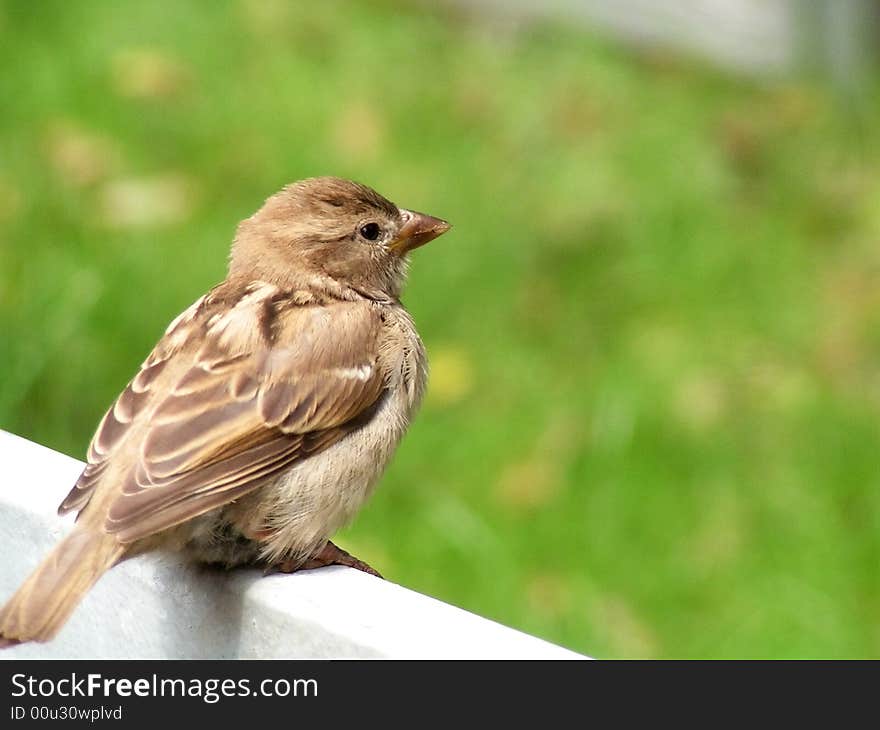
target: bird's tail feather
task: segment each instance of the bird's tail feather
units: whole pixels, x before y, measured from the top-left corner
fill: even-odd
[[[103,574],[119,560],[125,549],[114,536],[83,527],[77,527],[55,547],[0,611],[0,648],[28,641],[46,641],[54,637],[64,624],[85,594]]]

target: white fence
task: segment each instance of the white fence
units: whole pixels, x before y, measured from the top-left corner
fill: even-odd
[[[703,56],[727,68],[754,74],[779,74],[805,67],[823,71],[841,86],[852,86],[868,73],[878,54],[880,8],[875,0],[662,0],[474,0],[446,0],[457,5],[485,10],[494,17],[516,22],[524,19],[547,18],[582,24],[640,45],[672,48]]]
[[[28,644],[0,651],[0,658],[327,658],[360,657],[415,658],[516,658],[577,659],[583,656],[393,584],[349,568],[331,567],[290,575],[263,576],[259,570],[225,571],[190,565],[173,556],[147,556],[129,560],[103,576],[56,639],[48,644]],[[5,601],[63,533],[71,528],[72,518],[57,518],[55,510],[84,465],[76,460],[0,430],[0,552],[0,601]]]

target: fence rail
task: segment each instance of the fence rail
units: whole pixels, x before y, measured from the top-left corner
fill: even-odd
[[[548,18],[587,26],[638,45],[670,48],[705,57],[723,67],[755,75],[779,75],[806,68],[824,73],[842,87],[851,87],[860,83],[876,64],[880,53],[880,7],[875,0],[663,0],[542,0],[446,0],[464,8],[484,11],[493,18],[516,23],[532,19]]]
[[[258,570],[221,571],[187,564],[178,557],[148,555],[129,560],[103,576],[56,639],[48,644],[24,645],[0,652],[0,658],[324,658],[357,657],[420,658],[514,658],[577,659],[583,656],[391,583],[348,568],[332,567],[290,575],[263,576]],[[71,527],[72,519],[56,517],[55,509],[83,467],[81,462],[0,430],[0,462],[3,466],[0,500],[0,601],[6,600],[51,546]]]

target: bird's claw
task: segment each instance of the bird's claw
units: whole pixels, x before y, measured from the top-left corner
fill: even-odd
[[[382,579],[381,574],[366,563],[348,553],[329,541],[323,548],[304,560],[283,560],[268,566],[264,571],[264,575],[270,575],[276,573],[292,573],[302,570],[308,570],[333,565],[341,565],[353,568]]]

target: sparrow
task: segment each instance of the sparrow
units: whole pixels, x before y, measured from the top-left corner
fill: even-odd
[[[59,507],[59,515],[77,511],[76,524],[0,610],[0,645],[52,639],[100,576],[119,562],[152,550],[178,550],[196,561],[231,567],[246,564],[286,572],[337,564],[379,574],[329,540],[338,529],[350,522],[371,494],[420,404],[427,382],[426,350],[401,299],[410,252],[450,229],[442,219],[398,207],[370,188],[346,179],[319,176],[287,185],[237,227],[226,278],[173,320],[136,375],[105,414],[91,442],[84,471]]]

